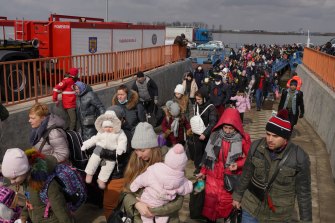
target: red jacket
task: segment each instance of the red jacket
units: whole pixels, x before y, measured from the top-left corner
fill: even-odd
[[[53,101],[57,101],[58,100],[57,98],[59,93],[62,93],[62,100],[63,108],[66,109],[72,108],[76,108],[76,95],[74,89],[73,91],[74,79],[70,77],[66,77],[59,83],[54,87],[53,92]]]
[[[178,135],[179,136],[175,137],[172,130],[171,129],[171,125],[174,119],[174,118],[170,116],[171,117],[165,117],[162,122],[161,127],[162,127],[162,131],[165,133],[169,130],[172,132],[165,138],[169,141],[174,145],[178,143],[181,143],[185,141],[184,138],[184,128],[187,130],[191,129],[191,128],[190,124],[186,118],[180,118],[179,123]]]
[[[232,192],[227,192],[224,188],[224,173],[228,174],[232,174],[229,169],[224,169],[224,165],[226,161],[228,154],[230,146],[230,142],[223,140],[222,139],[222,143],[219,155],[214,165],[213,170],[207,169],[206,167],[202,167],[201,172],[202,174],[206,175],[205,196],[205,200],[202,215],[206,217],[211,220],[215,220],[221,218],[227,218],[230,214],[233,208],[232,203]],[[229,124],[233,126],[242,136],[242,147],[243,155],[236,160],[237,165],[237,169],[233,174],[241,174],[251,143],[249,134],[244,132],[242,123],[240,118],[239,113],[236,109],[227,108],[216,125],[213,129],[213,131],[217,130],[221,128],[223,124]]]

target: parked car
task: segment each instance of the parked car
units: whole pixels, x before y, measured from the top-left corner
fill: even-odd
[[[222,41],[209,41],[209,42],[202,44],[198,45],[197,48],[199,50],[220,50],[224,49],[224,45]]]
[[[191,49],[196,49],[197,47],[196,43],[194,42],[189,42],[187,43],[187,47],[189,47]]]

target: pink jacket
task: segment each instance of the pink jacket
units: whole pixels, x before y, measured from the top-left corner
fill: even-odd
[[[145,187],[145,188],[141,196],[141,200],[146,203],[152,207],[158,207],[163,205],[174,199],[178,195],[185,195],[191,193],[193,189],[193,184],[185,176],[184,171],[175,170],[171,168],[165,164],[160,162],[153,165],[149,166],[147,170],[135,179],[130,186],[130,191],[135,192],[140,188]]]
[[[240,113],[244,113],[247,109],[250,110],[251,106],[250,107],[250,102],[248,97],[246,97],[235,95],[237,96],[231,97],[231,100],[236,100],[236,108],[239,112]]]

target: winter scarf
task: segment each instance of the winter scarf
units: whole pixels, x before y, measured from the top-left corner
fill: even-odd
[[[292,99],[292,112],[295,116],[296,114],[296,103],[298,91],[296,90],[295,89],[294,96]],[[290,89],[287,89],[287,96],[284,104],[284,108],[286,108],[288,104],[290,97]]]
[[[30,137],[30,142],[31,146],[32,146],[36,145],[43,136],[43,134],[47,128],[47,125],[49,121],[50,115],[48,115],[42,122],[40,126],[37,128],[33,128]]]
[[[209,169],[213,169],[215,163],[218,158],[222,143],[222,139],[226,141],[231,142],[228,155],[227,160],[225,165],[233,163],[242,153],[242,136],[237,132],[236,132],[232,134],[227,134],[221,129],[217,131],[215,131],[212,133],[208,142],[205,149],[205,153],[201,165],[205,165],[205,167]]]
[[[173,131],[174,137],[178,137],[179,123],[180,118],[174,117],[174,119],[171,125],[171,130]]]

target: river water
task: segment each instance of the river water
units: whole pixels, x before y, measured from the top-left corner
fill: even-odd
[[[259,34],[247,34],[217,33],[213,33],[213,40],[220,40],[224,42],[224,44],[230,47],[237,48],[244,44],[267,44],[265,45],[274,44],[284,45],[282,44],[304,43],[303,44],[307,42],[307,35],[281,35]],[[310,42],[316,45],[322,45],[334,37],[328,36],[310,36]]]

